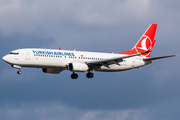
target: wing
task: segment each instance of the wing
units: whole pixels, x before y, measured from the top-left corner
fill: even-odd
[[[118,63],[123,61],[123,59],[132,57],[137,56],[148,53],[150,51],[145,51],[147,52],[137,53],[139,54],[126,55],[122,57],[116,57],[108,59],[101,60],[95,61],[89,61],[85,63],[90,67],[100,66],[104,66],[109,68],[109,65],[114,64],[121,65]]]

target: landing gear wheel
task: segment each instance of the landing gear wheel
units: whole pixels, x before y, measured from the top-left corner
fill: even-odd
[[[19,71],[17,71],[17,74],[21,74],[22,73],[19,69]]]
[[[78,74],[74,73],[72,74],[71,75],[72,80],[73,79],[77,79],[78,78]]]
[[[88,78],[93,78],[94,76],[94,74],[89,72],[86,74],[87,79]]]

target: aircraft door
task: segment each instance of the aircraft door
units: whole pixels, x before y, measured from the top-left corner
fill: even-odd
[[[26,60],[30,60],[30,54],[29,50],[26,50],[25,53],[25,58]]]
[[[136,63],[134,58],[132,58],[132,67],[135,68],[135,65]]]

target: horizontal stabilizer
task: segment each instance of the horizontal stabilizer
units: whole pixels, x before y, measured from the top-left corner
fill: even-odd
[[[145,60],[154,60],[166,58],[171,57],[177,56],[175,55],[168,55],[170,56],[164,56],[158,57],[148,58],[143,59]]]

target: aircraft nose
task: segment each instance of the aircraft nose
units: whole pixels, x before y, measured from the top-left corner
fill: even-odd
[[[6,55],[1,59],[6,62],[7,62],[7,55]]]

